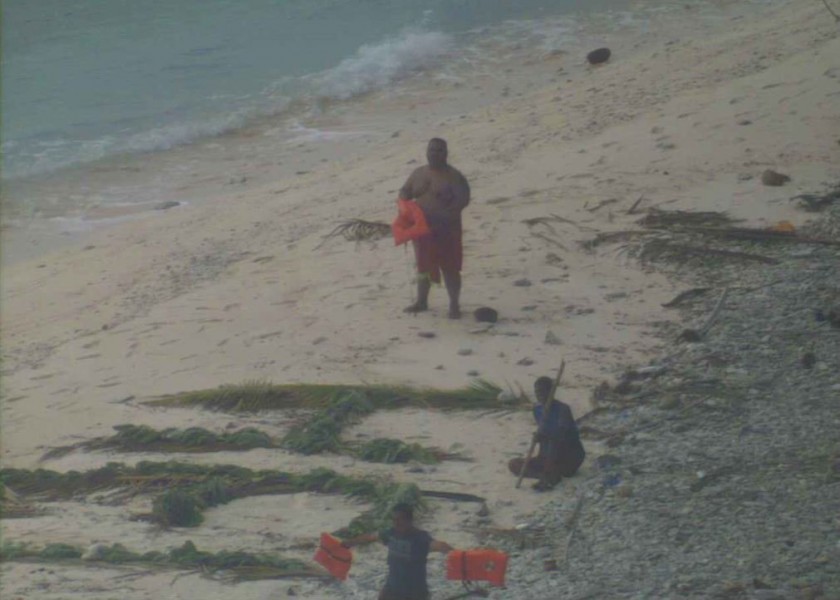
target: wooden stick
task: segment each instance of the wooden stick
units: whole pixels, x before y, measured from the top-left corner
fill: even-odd
[[[706,335],[716,320],[722,308],[724,302],[729,293],[729,289],[727,286],[723,291],[715,306],[711,315],[707,321],[700,330],[699,333],[701,337]]]
[[[822,0],[826,8],[832,15],[835,19],[836,22],[840,23],[840,15],[837,14],[830,6],[827,1],[828,0]]]
[[[644,199],[644,195],[641,195],[635,202],[627,212],[628,215],[632,215],[635,214],[636,209],[642,201]]]
[[[539,425],[540,429],[546,421],[548,413],[560,382],[565,368],[565,362],[563,359],[559,368],[557,376],[554,382],[550,393],[543,405],[543,409]],[[520,488],[523,479],[529,462],[533,456],[537,441],[536,435],[534,435],[528,452],[525,460],[522,466],[515,488]]]

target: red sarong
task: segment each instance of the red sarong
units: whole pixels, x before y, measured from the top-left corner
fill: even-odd
[[[433,229],[431,233],[414,240],[414,246],[418,273],[427,276],[433,283],[441,283],[441,271],[458,272],[462,270],[463,255],[462,242],[462,233],[460,223],[450,227]]]

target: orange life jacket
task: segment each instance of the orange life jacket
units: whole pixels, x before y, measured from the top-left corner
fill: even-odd
[[[506,569],[508,560],[507,554],[499,551],[488,549],[476,549],[467,551],[455,550],[447,555],[447,579],[459,581],[486,581],[496,586],[504,586]]]
[[[409,241],[415,240],[430,233],[430,231],[423,212],[419,205],[412,201],[400,198],[397,200],[398,208],[398,215],[392,225],[392,231],[396,245],[406,244]]]
[[[342,581],[346,580],[352,564],[352,554],[350,550],[341,545],[339,540],[327,533],[322,533],[319,547],[314,556],[314,561],[325,567],[331,575]]]

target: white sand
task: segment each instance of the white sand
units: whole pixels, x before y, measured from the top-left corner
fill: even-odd
[[[381,135],[306,146],[311,173],[275,180],[269,161],[248,163],[249,184],[232,188],[225,180],[197,182],[203,201],[163,212],[154,212],[72,239],[51,253],[22,234],[6,238],[15,261],[3,269],[3,462],[10,466],[35,467],[46,448],[108,434],[112,425],[129,422],[166,426],[254,424],[280,434],[289,424],[283,414],[243,418],[184,410],[156,410],[123,400],[257,379],[279,382],[383,382],[455,387],[469,383],[472,369],[494,382],[530,387],[535,376],[551,373],[563,357],[568,366],[561,396],[583,415],[593,386],[658,355],[665,342],[656,336],[661,323],[676,317],[659,307],[684,287],[661,274],[644,271],[608,246],[588,254],[577,244],[598,232],[631,228],[638,216],[625,213],[642,194],[641,206],[726,211],[755,227],[788,220],[799,226],[808,218],[788,198],[816,190],[840,177],[840,42],[837,29],[818,2],[792,0],[779,8],[756,7],[752,18],[692,23],[617,47],[610,63],[443,123],[418,111],[398,138]],[[444,292],[434,290],[431,313],[412,317],[400,312],[411,301],[410,256],[387,241],[356,247],[340,239],[315,248],[340,218],[392,219],[395,194],[432,131],[449,139],[452,162],[471,179],[475,200],[465,213],[464,320],[446,321]],[[544,500],[526,488],[516,492],[504,462],[525,448],[532,426],[526,413],[505,417],[450,416],[415,410],[376,414],[348,434],[401,436],[431,445],[461,444],[475,463],[446,462],[427,474],[356,462],[346,457],[300,457],[276,451],[187,456],[190,460],[298,470],[321,464],[344,471],[386,473],[430,487],[485,495],[495,524],[510,527]],[[273,534],[286,541],[311,536],[345,521],[359,508],[338,499],[296,498],[243,500],[209,512],[207,524],[192,532],[157,534],[111,507],[50,505],[58,516],[2,523],[6,536],[31,541],[129,541],[145,547],[192,538],[210,547],[270,545]],[[53,569],[11,564],[2,567],[9,598],[153,598],[222,597],[229,589],[190,575],[169,586],[170,575],[153,574],[118,580],[113,570]],[[476,507],[439,503],[430,529],[466,546],[472,539],[464,524]],[[134,461],[163,455],[74,454],[43,465],[54,469],[89,468],[111,460]],[[563,248],[533,236],[521,220],[555,213],[578,224],[556,224]],[[282,598],[290,583],[264,582],[237,586],[237,598]],[[375,122],[373,98],[344,115],[339,126],[351,131]],[[503,320],[483,334],[468,314],[482,304],[498,309]],[[758,176],[770,167],[793,177],[785,188],[764,187]],[[381,550],[363,554],[361,570],[381,567]],[[559,347],[543,343],[548,330],[561,340]],[[587,209],[612,197],[619,201],[592,212]],[[386,109],[399,112],[401,100],[387,99]],[[512,285],[522,277],[532,281],[530,288]],[[417,337],[420,331],[436,332],[434,340]],[[555,494],[573,493],[573,481]],[[333,161],[336,147],[347,153]]]

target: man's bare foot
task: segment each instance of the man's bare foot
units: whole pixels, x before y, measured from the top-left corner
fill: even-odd
[[[427,304],[423,303],[417,302],[405,308],[403,312],[410,314],[415,314],[429,310]]]
[[[459,308],[457,307],[450,307],[448,315],[449,319],[451,319],[456,320],[461,318],[461,312]]]

